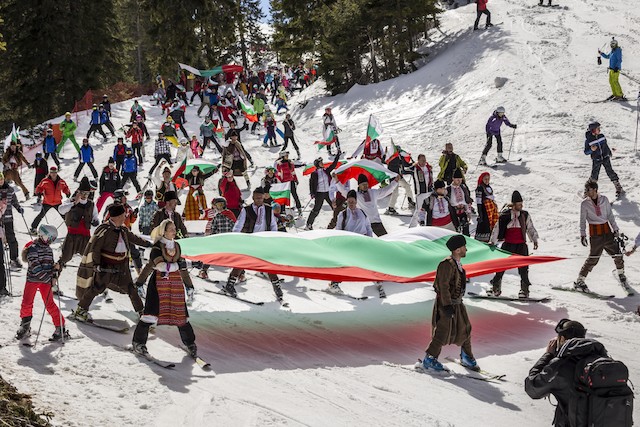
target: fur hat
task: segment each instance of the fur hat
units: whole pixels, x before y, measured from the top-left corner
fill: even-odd
[[[347,194],[347,199],[349,198],[353,198],[357,199],[357,194],[355,190],[349,190]]]
[[[362,184],[363,183],[368,183],[368,179],[364,174],[360,174],[358,177],[358,185]]]
[[[441,188],[445,188],[446,187],[446,183],[442,180],[439,179],[434,182],[434,189],[436,190]]]
[[[450,237],[446,244],[448,249],[452,252],[466,245],[466,240],[464,236],[460,234],[453,235],[455,236]]]
[[[523,202],[523,200],[521,195],[517,190],[513,192],[511,198],[511,203]]]
[[[113,218],[121,215],[125,213],[125,209],[123,205],[119,204],[114,204],[109,207],[108,211],[110,218]]]
[[[175,191],[168,191],[164,193],[164,202],[168,202],[172,200],[179,200]]]
[[[79,186],[78,191],[81,191],[86,192],[91,191],[91,187],[89,181],[89,180],[86,176],[82,178],[82,179]]]
[[[460,168],[456,168],[453,174],[453,178],[458,178],[463,179],[464,177],[462,170]]]
[[[253,194],[265,194],[264,189],[261,187],[257,187],[253,190]]]

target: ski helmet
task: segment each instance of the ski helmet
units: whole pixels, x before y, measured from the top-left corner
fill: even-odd
[[[617,48],[619,45],[618,46],[618,41],[614,38],[613,37],[610,43],[610,47],[613,49]]]
[[[37,233],[38,236],[44,243],[49,244],[53,243],[57,238],[58,234],[57,232],[57,228],[51,225],[43,224],[39,226]]]
[[[318,168],[322,167],[323,163],[323,159],[324,158],[320,157],[314,160],[314,165],[317,169]]]
[[[501,106],[500,106],[496,108],[496,113],[500,113],[504,114],[505,112],[505,108]]]

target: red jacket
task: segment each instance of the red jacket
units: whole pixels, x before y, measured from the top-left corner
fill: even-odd
[[[66,183],[60,176],[55,182],[48,176],[39,183],[35,190],[35,195],[44,195],[43,204],[50,205],[60,205],[62,202],[62,193],[65,193],[69,197],[71,193]]]
[[[227,200],[227,209],[239,209],[241,202],[242,198],[241,192],[239,188],[234,180],[223,179],[220,184],[219,191],[222,196]]]
[[[487,4],[488,0],[477,0],[477,10],[479,11],[483,11],[487,9]]]
[[[295,173],[295,166],[292,161],[283,161],[278,162],[276,167],[278,180],[283,183],[293,181],[297,183],[298,182],[297,177]]]
[[[137,130],[132,127],[133,128],[130,128],[126,135],[129,138],[131,138],[132,145],[137,144],[142,144],[144,135],[142,129],[138,128],[137,129]]]

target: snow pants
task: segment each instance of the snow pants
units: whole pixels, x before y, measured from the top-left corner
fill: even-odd
[[[53,324],[57,327],[63,326],[65,323],[58,307],[54,302],[51,284],[45,283],[32,282],[26,281],[20,312],[20,318],[32,317],[33,305],[35,297],[37,291],[39,291],[45,304],[45,307],[52,319]]]
[[[486,10],[477,10],[477,16],[474,25],[474,29],[478,29],[478,25],[481,17],[483,14],[487,15],[485,25],[487,25],[491,24],[491,15],[490,11],[485,9]]]
[[[314,199],[314,205],[313,209],[308,218],[307,223],[308,226],[312,226],[316,218],[320,212],[325,201],[326,201],[330,208],[332,207],[332,203],[329,196],[329,192],[317,192]]]
[[[482,153],[485,157],[487,155],[492,146],[492,142],[493,138],[494,135],[487,133],[487,141],[484,149]],[[497,152],[501,154],[503,151],[503,144],[502,139],[500,134],[496,135],[495,135],[497,143]]]
[[[284,144],[282,150],[283,151],[287,150],[288,142],[290,140],[293,146],[296,151],[296,153],[299,153],[299,148],[295,140],[293,135],[289,136],[288,137],[285,133],[284,140]]]
[[[71,141],[71,142],[75,148],[78,153],[80,152],[80,148],[77,143],[74,135],[72,135],[65,137],[64,135],[62,138],[56,149],[56,153],[60,153],[62,150],[67,140]],[[54,156],[54,160],[58,158]]]
[[[102,124],[91,124],[89,129],[87,132],[86,138],[88,139],[92,133],[99,132],[106,141],[107,137],[102,128]],[[78,148],[76,143],[77,150],[79,151],[79,146]],[[59,146],[60,147],[62,146],[62,142]]]
[[[23,183],[20,175],[17,169],[9,169],[3,172],[6,180],[9,181],[13,181],[16,185],[20,187],[26,199],[30,195],[28,190]]]
[[[33,221],[31,225],[31,229],[36,229],[40,222],[45,216],[48,211],[48,210],[53,209],[57,212],[60,205],[60,204],[55,205],[51,205],[44,203],[43,202],[42,207],[40,212],[37,216]],[[62,219],[64,220],[64,218],[61,214]]]
[[[610,159],[610,156],[602,158],[598,158],[592,159],[592,166],[591,179],[597,181],[598,179],[601,167],[604,166],[606,172],[611,181],[615,183],[619,181],[619,179],[612,167]]]
[[[44,157],[48,162],[48,159],[51,155],[51,157],[59,169],[60,167],[60,162],[57,154],[57,150],[55,151],[50,153],[46,152],[44,153]],[[61,147],[61,145],[57,146],[60,147]]]
[[[597,235],[590,236],[590,251],[589,256],[581,268],[579,275],[581,276],[586,277],[597,264],[603,251],[606,251],[613,259],[617,270],[624,269],[624,260],[618,244],[615,240],[612,232],[607,234]]]
[[[84,163],[79,163],[79,164],[74,173],[74,178],[78,178],[81,172],[85,165],[89,167],[94,178],[95,180],[98,176],[98,174],[92,162],[88,162]]]
[[[613,96],[619,97],[623,97],[623,92],[619,83],[619,78],[620,72],[618,71],[616,72],[612,70],[609,70],[609,81],[612,91]]]

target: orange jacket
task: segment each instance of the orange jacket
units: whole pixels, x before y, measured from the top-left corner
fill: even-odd
[[[55,183],[48,175],[39,183],[35,190],[35,195],[44,195],[43,204],[50,205],[60,205],[62,202],[62,193],[65,193],[68,197],[71,194],[66,182],[59,176]]]

